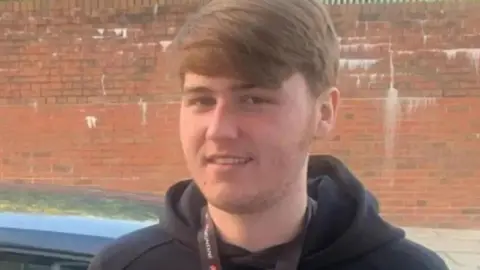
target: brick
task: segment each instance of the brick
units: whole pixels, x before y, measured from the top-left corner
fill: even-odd
[[[462,214],[469,216],[476,215],[480,215],[480,208],[476,207],[478,208],[468,208],[461,210]]]
[[[143,12],[156,1],[112,0],[114,10],[102,9],[99,0],[69,1],[53,4],[43,0],[33,0],[20,4],[0,3],[0,10],[4,11],[4,22],[11,24],[11,29],[24,29],[27,21],[24,14],[30,14],[38,26],[33,31],[27,27],[24,34],[14,33],[7,35],[0,29],[2,48],[0,55],[0,135],[2,142],[2,181],[46,182],[61,185],[80,185],[161,194],[175,181],[188,176],[178,141],[178,92],[166,78],[165,56],[157,46],[148,47],[147,43],[165,35],[169,26],[177,28],[192,7],[172,7],[178,14],[159,14],[153,19],[150,7],[148,19]],[[328,142],[316,141],[312,147],[314,153],[330,153],[342,158],[372,191],[379,197],[382,213],[388,220],[400,225],[471,228],[480,228],[479,198],[480,122],[479,79],[473,62],[463,48],[478,48],[480,44],[476,29],[480,18],[466,2],[463,9],[455,5],[446,6],[445,14],[453,14],[448,18],[443,18],[435,4],[411,3],[412,4],[335,6],[328,6],[342,39],[342,59],[378,59],[377,63],[369,67],[350,66],[341,70],[338,86],[344,98],[335,130]],[[397,119],[395,137],[389,138],[384,126],[387,91],[392,78],[399,92],[401,112]],[[395,77],[391,78],[388,45],[390,38],[392,42]],[[127,28],[127,38],[116,36],[114,28]],[[105,29],[104,39],[94,39],[97,29]],[[89,127],[86,120],[88,116],[97,118],[96,126]],[[140,98],[148,105],[144,113],[139,104]],[[394,145],[389,154],[386,148],[391,139]],[[458,49],[459,53],[446,53],[444,49]],[[458,38],[445,32],[456,30]],[[71,12],[76,6],[84,11]],[[418,20],[424,20],[423,32]]]

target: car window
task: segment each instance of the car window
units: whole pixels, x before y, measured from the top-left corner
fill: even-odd
[[[88,267],[88,263],[84,261],[80,261],[65,259],[51,255],[26,254],[22,254],[11,252],[0,252],[0,269],[3,270],[86,270]]]

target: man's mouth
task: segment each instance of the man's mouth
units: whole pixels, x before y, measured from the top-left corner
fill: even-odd
[[[206,158],[206,160],[208,164],[222,165],[243,165],[253,160],[252,158],[248,157],[237,156],[231,155],[211,155]]]

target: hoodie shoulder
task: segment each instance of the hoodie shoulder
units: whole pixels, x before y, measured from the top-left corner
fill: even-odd
[[[109,245],[93,258],[88,270],[117,270],[126,269],[133,262],[153,249],[167,245],[173,240],[162,228],[159,224],[156,224],[151,226],[138,230],[121,237]]]
[[[387,245],[370,254],[366,259],[368,263],[374,267],[374,269],[380,269],[401,270],[405,269],[414,270],[449,270],[449,268],[441,257],[433,251],[419,244],[405,238],[404,238]]]

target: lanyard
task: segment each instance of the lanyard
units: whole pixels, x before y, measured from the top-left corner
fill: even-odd
[[[198,233],[197,238],[199,245],[202,267],[203,270],[222,270],[220,258],[216,238],[215,227],[212,221],[205,206],[202,210],[202,226]],[[286,252],[280,256],[275,266],[275,270],[292,270],[297,269],[300,259],[304,240],[306,232],[306,226],[304,227],[300,236],[295,239],[292,243],[292,247],[287,247]],[[309,199],[306,220],[306,224],[310,221],[315,203],[313,200]]]

